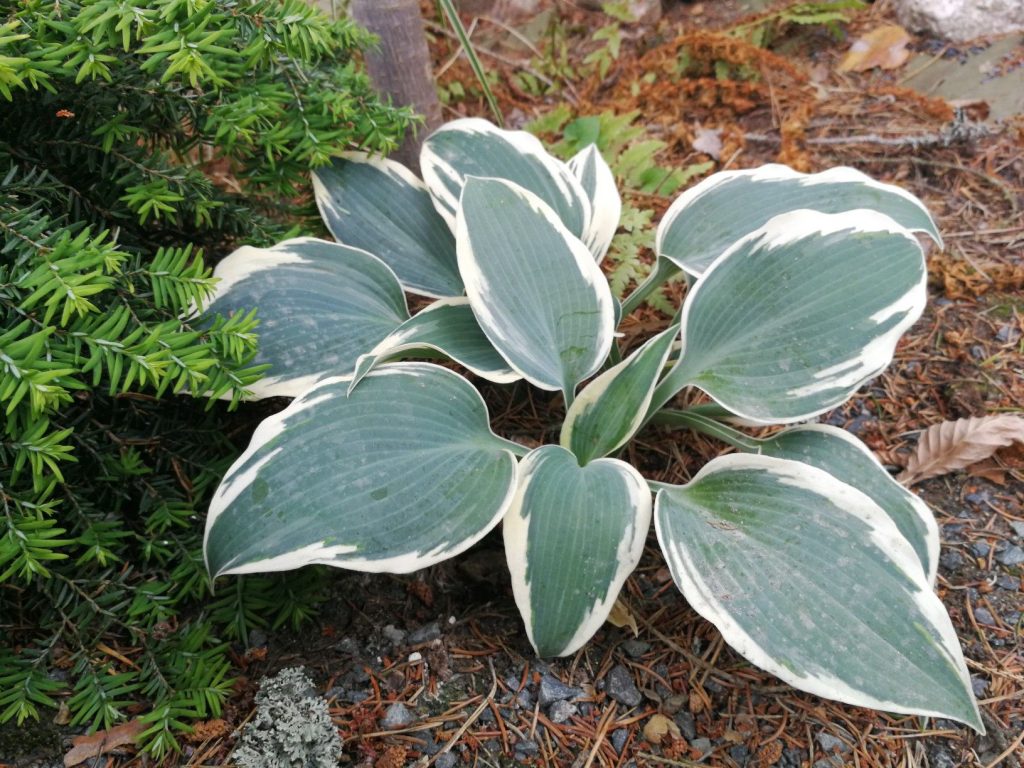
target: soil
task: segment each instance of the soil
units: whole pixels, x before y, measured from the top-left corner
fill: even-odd
[[[224,765],[262,677],[288,666],[305,665],[321,687],[346,745],[342,764],[391,768],[407,765],[554,766],[745,766],[799,768],[842,766],[1020,766],[1024,728],[1024,570],[1006,553],[1024,545],[1024,452],[1018,446],[967,472],[949,474],[916,485],[941,523],[943,550],[937,587],[960,636],[989,734],[983,737],[952,721],[894,715],[839,704],[794,690],[746,663],[686,603],[674,586],[652,534],[644,558],[622,593],[638,629],[607,625],[573,657],[541,662],[527,643],[513,600],[500,537],[494,533],[462,557],[411,576],[338,573],[318,624],[305,633],[252,633],[235,697],[222,724],[204,727],[177,762],[189,766]],[[1024,409],[1024,251],[1022,117],[984,127],[954,113],[949,104],[902,88],[900,70],[839,74],[835,66],[855,35],[893,20],[885,1],[860,11],[841,40],[818,28],[782,30],[769,51],[711,33],[744,21],[750,2],[666,3],[666,16],[656,27],[623,26],[623,51],[606,76],[548,96],[526,94],[509,79],[533,54],[482,55],[487,68],[500,73],[494,89],[509,123],[522,124],[569,100],[575,115],[638,110],[651,135],[669,143],[657,162],[681,168],[709,158],[692,147],[695,125],[720,129],[724,145],[714,171],[778,161],[811,171],[846,164],[907,188],[925,200],[938,219],[946,244],[930,253],[930,307],[901,344],[891,367],[825,420],[857,433],[893,470],[904,465],[920,430],[944,420]],[[630,448],[629,459],[652,479],[682,482],[724,447],[692,434],[648,429]],[[497,386],[486,392],[498,431],[541,443],[561,417],[557,398]],[[597,45],[590,36],[609,19],[578,4],[559,3],[550,10],[566,36],[573,67]],[[474,80],[450,39],[435,29],[432,44],[443,85]],[[652,309],[641,309],[624,326],[628,341],[666,321]],[[699,66],[689,77],[674,79],[667,74],[684,46]],[[761,74],[745,81],[715,78],[716,60]],[[471,96],[447,107],[448,116],[488,113],[482,100]],[[659,713],[673,723],[660,743],[644,727]],[[508,36],[492,31],[481,46],[498,51]],[[636,201],[663,210],[670,200],[637,194]],[[520,29],[531,19],[511,15],[498,21]],[[939,44],[918,38],[913,45],[924,52]]]

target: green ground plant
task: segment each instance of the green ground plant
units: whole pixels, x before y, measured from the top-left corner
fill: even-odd
[[[257,318],[250,310],[197,323],[187,318],[213,293],[212,261],[239,243],[264,245],[311,226],[308,172],[343,146],[390,151],[411,116],[381,103],[351,57],[371,39],[347,21],[331,22],[299,0],[242,0],[228,4],[202,0],[53,2],[29,1],[0,3],[0,403],[5,417],[0,448],[0,721],[21,724],[63,704],[71,726],[108,727],[143,703],[143,746],[157,758],[175,749],[190,720],[217,715],[232,683],[226,643],[246,639],[253,628],[300,622],[314,609],[320,581],[315,571],[298,580],[258,577],[233,585],[200,611],[195,606],[211,589],[201,555],[201,514],[206,498],[237,451],[231,430],[246,426],[228,411],[261,376],[256,364]]]

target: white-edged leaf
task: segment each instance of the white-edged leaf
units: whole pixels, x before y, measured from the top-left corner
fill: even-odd
[[[416,356],[417,352],[437,352],[453,360],[482,378],[500,384],[510,383],[522,377],[512,370],[492,345],[478,324],[466,297],[438,300],[425,308],[397,329],[368,353],[360,357],[356,364],[349,390],[353,390],[367,373],[381,362],[403,356]]]
[[[551,208],[533,193],[507,180],[474,178],[465,182],[456,229],[457,255],[470,304],[484,333],[513,369],[539,388],[570,393],[579,382],[596,372],[609,353],[614,334],[614,300],[603,274],[585,245],[566,228]]]
[[[687,384],[699,387],[734,414],[762,424],[804,421],[845,401],[862,383],[875,376],[889,364],[900,336],[917,320],[926,304],[926,274],[922,249],[914,236],[892,219],[873,211],[850,211],[833,215],[807,210],[780,215],[734,245],[714,262],[688,292],[682,314],[683,353],[679,363],[660,385],[654,401],[659,404]]]
[[[236,250],[218,264],[213,275],[219,279],[213,299],[206,308],[206,315],[228,315],[258,307],[259,350],[254,363],[271,365],[265,377],[249,387],[255,399],[274,396],[297,396],[323,377],[351,373],[358,357],[366,353],[410,317],[401,285],[391,269],[376,257],[357,248],[312,238],[288,239],[268,249],[245,246]]]
[[[559,446],[549,445],[533,450],[520,464],[520,483],[503,525],[505,547],[515,598],[533,646],[540,657],[565,656],[575,652],[598,630],[610,613],[625,580],[639,562],[651,517],[651,495],[645,481],[633,467],[616,459],[598,459],[581,468],[573,454]]]
[[[584,466],[592,459],[609,455],[627,442],[643,423],[655,389],[674,341],[678,338],[678,326],[674,325],[649,340],[626,359],[609,369],[587,384],[568,410],[561,431],[560,444],[573,452]]]
[[[505,441],[490,432],[486,407],[478,392],[463,378],[439,366],[422,363],[393,363],[374,370],[351,396],[347,396],[349,377],[330,378],[300,396],[287,408],[259,425],[246,452],[230,467],[211,501],[203,548],[211,575],[289,570],[316,562],[360,571],[406,573],[440,562],[467,549],[498,523],[512,501],[516,485],[517,464]]]
[[[886,470],[870,449],[862,442],[845,430],[825,424],[807,424],[786,429],[768,438],[758,441],[759,451],[765,455],[800,461],[827,472],[841,481],[864,492],[888,515],[913,548],[929,584],[935,585],[940,545],[940,536],[934,514],[922,499],[902,486]]]
[[[462,118],[443,125],[424,141],[421,151],[421,172],[438,211],[453,230],[463,186],[467,178],[473,176],[505,179],[521,186],[538,196],[554,210],[571,233],[582,238],[589,230],[591,218],[590,202],[580,183],[565,163],[550,155],[536,137],[524,131],[504,130],[481,118]]]
[[[687,485],[659,491],[654,509],[658,538],[675,581],[693,608],[720,630],[726,642],[750,662],[802,690],[850,704],[888,711],[952,718],[984,732],[956,633],[942,604],[925,579],[915,553],[888,516],[868,496],[819,469],[799,462],[758,455],[733,454],[713,460]]]
[[[857,209],[869,209],[884,213],[910,231],[925,233],[941,245],[941,239],[931,215],[919,199],[897,186],[881,183],[852,168],[838,167],[816,174],[802,174],[784,165],[768,164],[755,169],[718,172],[684,192],[667,210],[657,229],[656,253],[661,257],[670,259],[689,274],[698,277],[740,237],[761,227],[777,215],[800,209],[811,209],[826,213],[836,213]]]
[[[313,186],[317,205],[324,223],[339,242],[363,249],[375,255],[390,266],[408,292],[433,297],[459,296],[464,292],[458,271],[453,236],[445,221],[437,213],[425,184],[404,166],[394,161],[360,152],[349,152],[313,172]]]
[[[568,161],[568,167],[580,182],[590,202],[591,212],[590,224],[582,238],[599,264],[607,251],[619,225],[622,211],[622,204],[612,171],[600,153],[595,144],[591,144]]]

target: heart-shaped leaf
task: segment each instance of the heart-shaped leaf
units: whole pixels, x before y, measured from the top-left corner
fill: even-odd
[[[496,525],[512,501],[517,476],[516,461],[506,442],[489,431],[487,408],[477,391],[460,376],[439,366],[421,363],[394,363],[374,370],[357,390],[348,396],[349,377],[330,378],[299,397],[286,409],[262,422],[245,452],[228,471],[213,497],[207,519],[204,547],[209,573],[216,575],[287,570],[316,562],[361,571],[407,573],[439,562],[466,550]]]
[[[437,209],[453,230],[462,190],[467,178],[473,176],[505,179],[525,188],[536,195],[554,210],[570,232],[578,237],[584,237],[590,228],[591,212],[589,200],[579,181],[566,165],[549,154],[538,139],[527,132],[500,129],[485,120],[477,118],[463,118],[445,124],[426,139],[421,150],[421,170]]]
[[[656,530],[675,582],[693,608],[721,631],[725,641],[752,663],[799,689],[854,705],[890,711],[952,718],[984,731],[958,640],[944,607],[923,576],[917,556],[891,520],[868,496],[821,470],[799,462],[765,456],[733,454],[713,460],[686,486],[660,490],[655,507]]]
[[[331,165],[316,169],[313,174],[313,185],[316,201],[324,223],[339,242],[369,251],[391,267],[407,292],[434,297],[460,296],[464,291],[457,267],[454,240],[450,229],[436,211],[426,185],[404,166],[396,162],[352,151],[332,161]]]
[[[470,178],[465,182],[456,230],[457,253],[470,304],[481,328],[510,366],[533,384],[545,390],[562,390],[570,400],[576,385],[596,371],[609,354],[614,332],[614,301],[602,272],[583,242],[569,232],[549,206],[531,192],[506,180]]]
[[[270,364],[267,376],[249,387],[255,399],[274,396],[297,396],[322,378],[351,372],[358,357],[371,349],[409,318],[402,287],[388,266],[364,250],[312,238],[288,239],[269,249],[241,247],[219,263],[213,275],[219,279],[216,292],[205,313],[210,316],[218,314],[226,316],[258,307],[259,351],[254,364]]]
[[[541,657],[570,655],[586,643],[608,617],[625,580],[639,562],[651,518],[651,494],[644,480],[633,467],[615,459],[598,459],[581,468],[574,455],[559,446],[547,445],[533,451],[521,462],[519,487],[503,524],[505,546],[515,597],[531,642]]]
[[[698,277],[741,236],[759,229],[775,216],[800,209],[810,209],[826,213],[837,213],[858,209],[868,209],[883,212],[909,230],[926,233],[941,245],[941,239],[932,217],[919,199],[899,187],[881,183],[852,168],[840,167],[814,174],[802,174],[784,165],[770,164],[755,169],[718,172],[681,194],[666,212],[657,230],[656,251],[659,257],[670,259],[689,274]]]
[[[652,407],[658,408],[685,385],[697,385],[735,415],[761,423],[783,423],[806,420],[845,401],[861,384],[879,373],[890,362],[898,339],[922,313],[926,300],[926,271],[921,247],[913,235],[887,216],[870,211],[851,211],[838,214],[798,211],[778,216],[722,254],[688,292],[682,315],[683,354],[678,364],[659,385]]]

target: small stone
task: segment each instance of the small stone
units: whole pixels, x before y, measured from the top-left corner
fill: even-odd
[[[712,748],[712,743],[710,739],[703,737],[691,740],[690,741],[690,747],[700,752],[702,757],[711,752]]]
[[[454,768],[458,758],[450,751],[440,755],[433,764],[438,768]]]
[[[982,607],[974,608],[974,616],[977,622],[986,625],[995,625],[996,623],[994,618],[990,611]]]
[[[661,707],[661,711],[668,716],[674,716],[688,704],[688,697],[681,694],[677,694],[666,698],[662,702]]]
[[[850,751],[850,746],[841,739],[827,732],[821,732],[817,734],[817,740],[823,752],[830,754],[837,752],[846,752]]]
[[[624,728],[614,730],[611,736],[611,743],[617,755],[621,755],[628,737],[628,730]]]
[[[729,750],[730,757],[738,764],[742,766],[745,764],[749,757],[749,749],[745,744],[740,744],[733,747]]]
[[[949,571],[954,571],[962,567],[964,560],[961,554],[955,550],[950,550],[941,554],[939,560],[941,567]]]
[[[987,680],[979,676],[971,676],[971,683],[973,692],[976,697],[982,697],[985,693],[989,684]]]
[[[574,699],[582,696],[583,691],[577,687],[566,685],[552,675],[546,674],[541,678],[538,695],[538,699],[542,707],[546,707],[554,702]]]
[[[637,659],[641,657],[650,650],[650,643],[634,639],[624,641],[622,645],[624,651],[630,658]]]
[[[552,703],[548,711],[548,716],[551,721],[558,724],[567,722],[577,711],[577,706],[565,700],[560,700]]]
[[[843,764],[842,759],[837,755],[826,757],[815,761],[812,768],[843,768]]]
[[[996,555],[996,560],[1003,565],[1008,566],[1015,566],[1024,564],[1024,549],[1016,545],[1012,545]]]
[[[532,709],[534,702],[531,694],[528,690],[524,689],[516,694],[516,702],[519,707],[523,709]]]
[[[895,4],[895,9],[901,24],[913,31],[925,30],[937,36],[956,41],[964,41],[986,36],[1010,33],[1024,28],[1024,4],[1016,0],[918,0],[898,0]]]
[[[268,638],[265,632],[257,628],[249,630],[248,639],[248,647],[253,648],[257,648],[266,646],[268,642]]]
[[[388,707],[380,723],[383,728],[388,729],[395,729],[407,727],[415,721],[415,717],[401,702],[395,702]]]
[[[1019,538],[1024,538],[1024,522],[1020,521],[1010,521],[1009,524],[1014,531],[1016,536]]]
[[[696,731],[695,718],[691,713],[684,711],[680,711],[674,716],[673,720],[680,729],[681,732],[688,742],[692,742],[696,737]]]
[[[535,756],[539,754],[539,746],[535,741],[528,739],[522,739],[516,743],[515,748],[516,758],[521,761]]]
[[[403,630],[397,629],[394,625],[388,624],[381,629],[381,634],[390,642],[394,645],[400,645],[405,640],[406,634]]]
[[[991,547],[987,541],[981,540],[974,542],[971,546],[972,552],[978,557],[983,558],[988,556]]]
[[[956,768],[959,761],[955,760],[948,748],[943,744],[937,741],[934,741],[927,744],[926,751],[929,765],[933,768]]]
[[[621,665],[617,665],[610,670],[605,679],[606,685],[605,689],[608,695],[616,701],[629,707],[638,706],[642,700],[642,695],[636,687],[632,677],[626,668]]]
[[[798,768],[804,764],[807,758],[806,754],[803,750],[796,748],[784,748],[781,764],[790,768]]]
[[[408,641],[410,645],[417,645],[435,640],[440,638],[441,634],[439,626],[437,622],[432,622],[413,631],[409,636]]]
[[[1006,574],[999,574],[996,579],[996,585],[1004,590],[1017,591],[1020,589],[1020,579]]]

